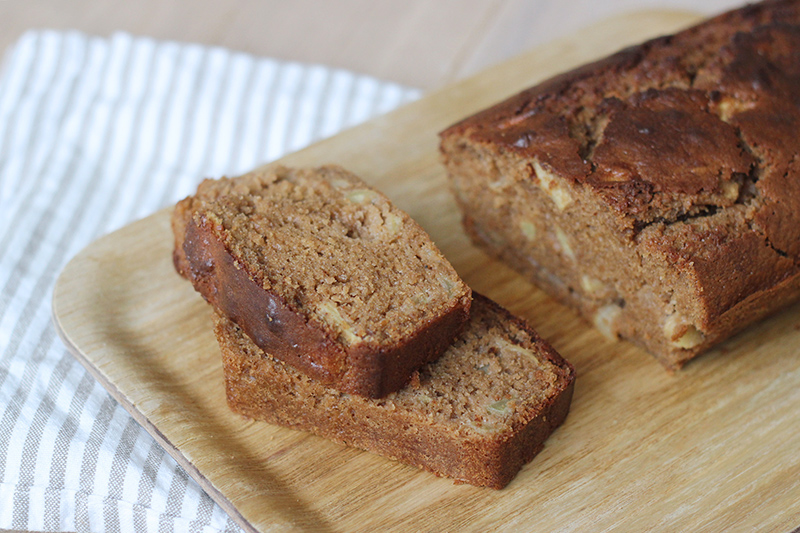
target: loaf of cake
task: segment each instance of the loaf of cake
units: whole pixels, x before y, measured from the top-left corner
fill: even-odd
[[[232,179],[205,180],[194,195],[176,205],[172,222],[175,239],[174,262],[177,269],[215,309],[232,320],[263,350],[314,379],[343,392],[377,398],[403,387],[417,368],[441,355],[467,324],[472,293],[424,231],[407,214],[392,205],[386,197],[340,167],[328,166],[310,169],[271,168]]]
[[[476,294],[468,327],[440,359],[422,367],[407,387],[382,399],[374,399],[351,395],[326,387],[258,349],[239,327],[223,317],[217,316],[215,332],[221,348],[228,402],[232,410],[250,418],[311,432],[337,442],[370,451],[462,482],[499,489],[504,487],[541,449],[546,438],[564,421],[570,406],[574,377],[574,369],[524,323],[493,302]]]
[[[441,133],[441,154],[469,236],[483,249],[517,269],[563,303],[572,306],[608,336],[626,338],[644,347],[672,370],[741,329],[798,299],[800,288],[800,2],[781,0],[759,3],[721,15],[674,35],[658,38],[541,83],[456,124]]]

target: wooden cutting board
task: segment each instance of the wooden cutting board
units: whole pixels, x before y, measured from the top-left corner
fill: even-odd
[[[384,191],[423,225],[468,283],[529,320],[578,370],[573,408],[565,424],[549,439],[543,452],[502,492],[462,485],[374,455],[337,445],[307,434],[242,419],[226,408],[218,350],[212,334],[210,308],[172,269],[169,213],[164,210],[93,243],[70,262],[57,282],[53,306],[57,328],[78,359],[247,531],[298,529],[332,531],[505,529],[550,531],[649,530],[792,530],[800,523],[800,306],[795,306],[751,328],[671,376],[651,356],[624,342],[610,342],[506,267],[485,257],[465,238],[438,159],[436,132],[462,117],[539,80],[642,39],[682,27],[695,19],[683,13],[641,13],[610,20],[440,91],[402,109],[282,159],[289,165],[343,164]]]

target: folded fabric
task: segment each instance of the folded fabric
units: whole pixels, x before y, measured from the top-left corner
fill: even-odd
[[[114,34],[109,40],[71,32],[33,31],[24,35],[7,53],[0,74],[0,414],[0,529],[139,532],[174,531],[236,531],[240,529],[90,375],[64,348],[51,323],[50,299],[56,277],[69,258],[94,239],[190,194],[202,177],[238,174],[418,97],[419,91],[341,70],[258,58],[222,49]]]

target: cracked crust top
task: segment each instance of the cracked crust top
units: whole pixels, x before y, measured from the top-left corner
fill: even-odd
[[[616,214],[620,229],[634,237],[650,225],[667,224],[716,215],[729,208],[740,212],[744,225],[760,234],[765,242],[783,257],[800,258],[800,183],[785,178],[796,171],[800,142],[800,16],[800,1],[770,1],[733,11],[672,36],[661,37],[553,79],[525,91],[446,130],[441,136],[466,135],[478,142],[492,143],[536,161],[541,169],[531,169],[532,176],[542,169],[576,186],[591,188]]]

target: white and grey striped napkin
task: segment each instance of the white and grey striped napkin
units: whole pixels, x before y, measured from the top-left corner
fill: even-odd
[[[173,202],[191,192],[202,177],[238,174],[420,96],[418,91],[340,70],[257,58],[217,48],[157,41],[120,34],[102,40],[74,32],[35,31],[25,34],[6,55],[0,74],[0,413],[0,529],[93,532],[237,531],[237,526],[67,352],[51,324],[50,298],[56,277],[69,258],[95,238]]]

